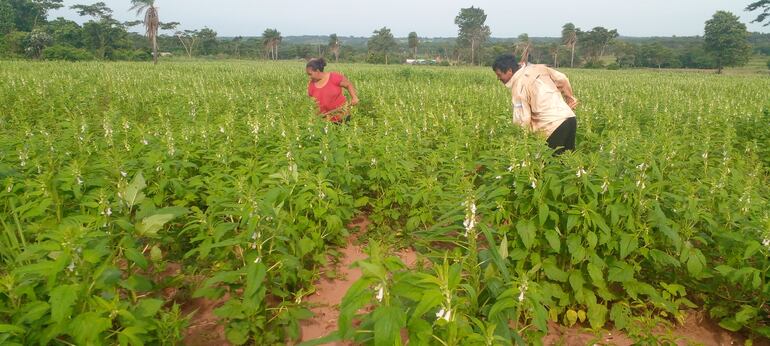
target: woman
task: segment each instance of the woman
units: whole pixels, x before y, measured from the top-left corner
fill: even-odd
[[[342,74],[335,72],[323,72],[326,65],[325,59],[320,58],[310,60],[306,66],[306,72],[310,79],[308,86],[308,95],[314,98],[319,107],[319,115],[323,116],[328,120],[335,123],[347,122],[350,118],[349,109],[346,98],[342,90],[343,88],[347,89],[351,99],[349,105],[356,105],[359,101],[354,86]]]

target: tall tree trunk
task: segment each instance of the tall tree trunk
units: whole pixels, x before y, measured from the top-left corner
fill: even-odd
[[[158,61],[158,46],[157,39],[156,35],[153,35],[152,40],[153,51],[153,55],[154,65],[157,65]]]
[[[471,65],[474,65],[475,59],[475,39],[471,39]]]
[[[575,48],[575,44],[572,44],[571,47],[571,58],[570,67],[573,68],[574,68],[574,64]]]

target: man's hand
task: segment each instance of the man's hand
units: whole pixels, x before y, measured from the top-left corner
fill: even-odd
[[[579,102],[574,96],[567,96],[565,100],[567,104],[570,108],[574,110],[578,106]]]
[[[351,105],[355,106],[356,105],[359,103],[359,99],[357,97],[353,97],[350,102],[350,106]]]

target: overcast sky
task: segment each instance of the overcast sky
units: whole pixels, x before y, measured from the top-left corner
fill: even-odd
[[[219,36],[258,36],[267,28],[277,28],[284,36],[303,35],[322,35],[336,33],[341,36],[370,36],[372,31],[383,26],[389,27],[397,37],[406,36],[411,30],[423,37],[455,37],[457,30],[453,20],[461,8],[474,6],[483,8],[488,16],[487,21],[494,37],[515,37],[524,32],[534,37],[549,36],[560,36],[560,27],[567,22],[572,22],[582,29],[589,29],[598,26],[617,29],[622,36],[683,36],[702,35],[704,24],[717,10],[726,10],[738,15],[751,31],[770,32],[770,27],[749,23],[758,13],[744,12],[745,5],[755,0],[647,0],[639,1],[617,0],[555,0],[545,1],[483,0],[475,1],[453,0],[272,0],[224,0],[214,1],[192,0],[156,0],[161,20],[182,22],[181,29],[198,29],[207,26],[218,32]],[[136,20],[135,12],[129,12],[130,0],[101,0],[114,11],[114,16],[121,21]],[[51,19],[60,16],[82,22],[78,15],[67,7],[77,3],[89,4],[99,0],[63,1],[67,8],[51,12]]]

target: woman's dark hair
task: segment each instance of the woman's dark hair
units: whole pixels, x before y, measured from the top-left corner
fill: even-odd
[[[492,66],[493,71],[507,72],[509,69],[514,73],[518,71],[519,67],[519,64],[515,57],[511,54],[504,54],[506,55],[501,55],[497,57]]]
[[[323,72],[326,65],[326,61],[322,58],[314,58],[316,59],[312,59],[307,63],[306,68],[310,68],[315,71],[318,71]]]

